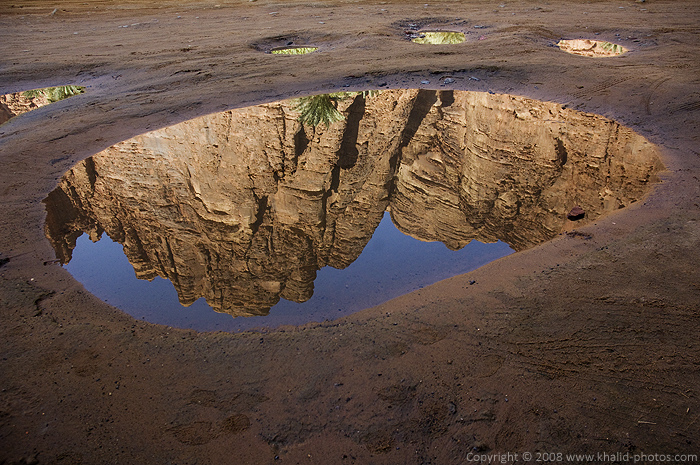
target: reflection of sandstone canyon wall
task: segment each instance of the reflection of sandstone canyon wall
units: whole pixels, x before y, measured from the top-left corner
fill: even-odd
[[[561,231],[566,222],[566,214],[575,204],[583,207],[589,220],[633,202],[643,194],[661,166],[655,148],[642,137],[615,122],[599,116],[572,111],[555,104],[506,95],[455,91],[424,95],[423,106],[430,106],[410,144],[403,150],[391,202],[392,218],[399,229],[419,239],[442,241],[450,248],[459,249],[474,238],[487,243],[501,239],[517,251],[550,239]]]
[[[395,90],[368,97],[356,93],[337,105],[347,118],[328,127],[303,127],[288,102],[268,104],[206,116],[124,141],[74,167],[47,199],[47,233],[61,261],[68,262],[77,237],[85,230],[96,241],[104,231],[122,245],[139,278],[167,277],[176,286],[181,302],[187,305],[203,295],[212,308],[237,315],[264,314],[281,298],[302,302],[311,297],[316,270],[327,265],[343,269],[359,256],[388,207],[400,230],[422,240],[439,240],[455,250],[473,239],[508,242],[516,251],[551,238],[563,229],[566,212],[576,203],[585,209],[590,219],[640,198],[659,166],[654,148],[638,135],[604,118],[567,110],[558,105],[502,95],[449,91]]]
[[[24,96],[23,93],[14,93],[12,94],[0,95],[0,124],[4,123],[13,117],[49,103],[48,99],[42,95],[31,97]]]

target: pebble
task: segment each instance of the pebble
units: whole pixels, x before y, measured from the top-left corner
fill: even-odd
[[[448,409],[449,413],[454,415],[457,411],[457,407],[453,402],[449,402],[448,405]]]

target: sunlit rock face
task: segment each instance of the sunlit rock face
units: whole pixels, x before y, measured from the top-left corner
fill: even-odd
[[[213,309],[237,315],[265,314],[281,297],[299,303],[311,298],[316,271],[326,265],[343,269],[358,257],[388,208],[398,229],[420,240],[439,241],[456,250],[475,239],[485,242],[502,240],[518,251],[554,237],[566,226],[566,214],[575,204],[583,207],[589,220],[633,202],[642,196],[661,167],[654,147],[640,136],[608,119],[518,97],[456,91],[392,90],[369,96],[354,93],[336,103],[346,119],[328,126],[301,125],[290,101],[261,105],[199,118],[122,142],[86,160],[70,170],[47,199],[46,233],[62,263],[68,263],[77,238],[85,231],[96,241],[104,232],[122,245],[139,278],[161,276],[172,281],[184,306],[203,296]]]

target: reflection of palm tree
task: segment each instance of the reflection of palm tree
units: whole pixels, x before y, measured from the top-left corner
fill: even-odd
[[[414,39],[413,42],[421,44],[441,45],[450,44],[457,44],[465,42],[465,37],[464,33],[458,32],[449,32],[435,31],[433,32],[426,32],[420,33],[420,36]]]
[[[608,42],[602,42],[598,44],[604,51],[613,53],[614,54],[621,54],[622,52],[622,47],[619,45]]]
[[[36,89],[24,92],[23,96],[27,98],[41,97],[42,96],[46,97],[50,104],[58,101],[84,92],[84,87],[74,86],[59,86],[57,87],[53,87],[41,89]]]
[[[299,121],[303,124],[307,124],[312,126],[316,126],[322,123],[329,127],[333,123],[344,119],[344,115],[337,110],[336,105],[338,98],[337,94],[322,94],[319,95],[304,97],[298,99],[293,109],[300,112]]]
[[[271,50],[271,54],[286,55],[294,55],[309,54],[319,49],[316,47],[292,47],[290,48],[275,49]]]
[[[313,126],[317,126],[322,123],[328,127],[333,123],[344,120],[345,116],[341,112],[337,110],[337,102],[346,98],[356,96],[360,92],[339,92],[337,93],[325,94],[303,97],[295,100],[294,110],[300,112],[299,121],[303,124],[307,124]],[[363,97],[372,96],[376,95],[379,91],[362,91]]]

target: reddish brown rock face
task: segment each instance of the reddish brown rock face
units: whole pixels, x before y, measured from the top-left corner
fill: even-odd
[[[504,95],[455,91],[391,90],[368,96],[353,93],[337,103],[346,119],[328,126],[303,126],[289,101],[235,110],[192,120],[117,144],[74,167],[47,200],[47,233],[61,262],[69,262],[76,238],[86,231],[96,241],[104,231],[122,245],[139,278],[165,277],[173,282],[184,305],[204,296],[212,309],[237,315],[265,314],[280,298],[301,302],[311,298],[316,271],[326,265],[344,269],[359,256],[387,209],[399,230],[423,241],[441,241],[454,250],[475,239],[485,242],[504,241],[518,251],[550,239],[562,231],[571,205],[578,204],[589,220],[632,203],[643,195],[661,167],[654,147],[632,131],[602,117],[565,109],[560,105]]]

